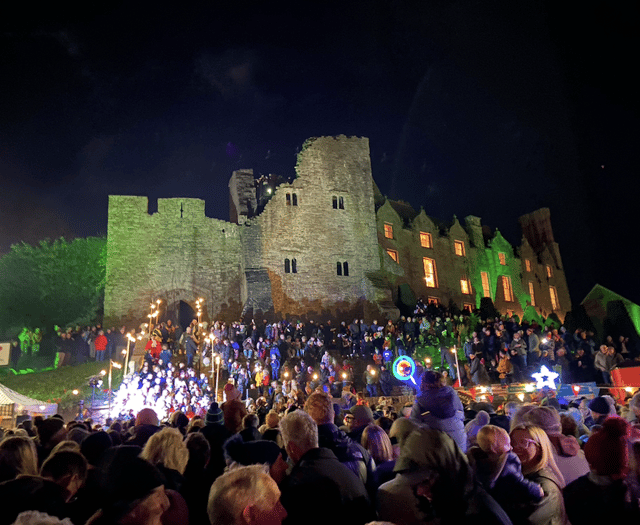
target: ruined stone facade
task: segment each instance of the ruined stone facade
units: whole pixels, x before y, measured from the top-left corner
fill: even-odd
[[[571,308],[558,247],[553,238],[547,209],[520,218],[525,238],[517,251],[498,233],[487,238],[478,218],[467,217],[464,228],[457,220],[447,227],[439,226],[421,210],[418,214],[405,205],[381,198],[372,179],[368,139],[342,136],[308,139],[298,157],[295,179],[272,188],[257,188],[252,170],[234,171],[229,183],[231,223],[206,217],[202,199],[158,199],[158,211],[149,215],[147,197],[109,196],[108,247],[105,299],[105,321],[144,321],[151,301],[162,300],[161,315],[177,319],[182,303],[193,307],[197,298],[204,298],[204,319],[234,319],[244,315],[272,317],[297,316],[318,319],[344,316],[391,317],[398,314],[394,304],[399,298],[398,290],[408,287],[415,295],[457,305],[479,305],[484,285],[499,311],[521,313],[526,306],[531,283],[536,308],[541,314],[556,311],[561,318]],[[512,297],[505,297],[504,277],[510,277]],[[426,264],[432,264],[436,274],[425,281]],[[550,286],[556,290],[555,308],[551,305]],[[466,277],[467,287],[460,282]]]

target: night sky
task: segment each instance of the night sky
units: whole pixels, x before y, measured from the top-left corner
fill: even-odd
[[[112,3],[102,8],[93,5],[17,6],[0,21],[0,253],[19,241],[106,234],[108,194],[204,198],[208,216],[228,219],[228,181],[234,169],[253,168],[255,173],[293,175],[297,151],[307,137],[340,134],[370,137],[373,176],[384,195],[406,201],[441,221],[473,214],[500,231],[514,245],[521,241],[517,218],[542,206],[550,207],[556,240],[560,245],[574,305],[598,282],[640,304],[640,282],[636,268],[640,240],[633,216],[639,206],[636,152],[640,143],[637,70],[640,33],[637,3],[570,3],[554,2],[470,1],[299,3],[293,6],[267,2],[210,2],[187,8],[175,3]]]

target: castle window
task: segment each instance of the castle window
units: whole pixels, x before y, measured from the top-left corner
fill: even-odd
[[[535,298],[533,282],[529,281],[528,286],[529,290],[529,294],[531,298],[531,306],[536,306],[535,302]]]
[[[461,290],[462,294],[468,295],[471,294],[471,288],[470,283],[466,275],[462,275],[460,281]]]
[[[292,204],[293,206],[297,206],[298,204],[297,199],[297,195],[298,194],[294,193],[292,195]]]
[[[433,296],[429,296],[428,299],[428,304],[439,305],[440,303],[440,302],[439,298]]]
[[[483,292],[483,296],[486,297],[491,297],[490,291],[489,276],[488,272],[481,272],[481,277]]]
[[[504,253],[500,252],[499,254],[498,252],[499,262],[502,265],[506,265],[506,257]]]
[[[384,225],[384,234],[385,238],[392,239],[393,239],[393,228],[392,224],[386,223]]]
[[[344,199],[343,197],[339,197],[338,200],[338,208],[340,209],[344,209]]]
[[[349,276],[349,266],[347,261],[343,262],[337,262],[337,267],[336,265],[337,271],[337,275],[340,276]]]
[[[291,264],[289,259],[287,257],[284,261],[284,272],[286,273],[290,273],[291,271]]]
[[[473,311],[473,305],[470,303],[463,303],[463,311],[467,311],[468,313],[472,313]]]
[[[463,241],[455,240],[454,243],[454,251],[457,256],[465,257],[465,246]]]
[[[501,277],[502,281],[502,284],[504,293],[504,297],[506,302],[513,302],[514,299],[513,294],[511,280],[512,279],[508,276],[503,276]]]
[[[550,265],[546,265],[546,271],[548,279],[553,277],[553,270],[551,266]]]
[[[293,273],[297,273],[297,261],[295,258],[291,260],[291,272]]]
[[[338,209],[338,198],[335,196],[333,196],[332,199],[333,209]]]
[[[552,308],[553,311],[559,310],[559,303],[556,289],[553,285],[549,287],[550,292],[550,296]]]
[[[286,193],[286,205],[289,206],[291,205],[291,195],[290,193]]]
[[[333,209],[344,209],[344,197],[333,196],[332,199],[332,203]]]
[[[531,262],[529,259],[525,259],[525,269],[527,272],[531,272],[532,271]]]
[[[428,258],[423,258],[423,262],[425,277],[426,286],[428,287],[437,288],[438,284],[437,281],[437,277],[436,264],[434,259]]]
[[[433,248],[432,237],[430,233],[424,232],[420,232],[420,243],[422,247],[427,248]]]
[[[386,250],[389,256],[397,263],[399,262],[398,252],[395,250],[388,249]]]

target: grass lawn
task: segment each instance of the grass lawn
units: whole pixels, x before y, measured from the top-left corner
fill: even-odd
[[[85,407],[91,404],[92,389],[88,384],[90,377],[97,375],[103,370],[108,371],[109,361],[101,362],[89,362],[81,365],[65,366],[58,369],[50,369],[17,374],[7,368],[0,371],[0,383],[9,388],[19,393],[40,401],[59,403],[59,412],[68,412],[76,409],[81,398],[85,400]],[[114,391],[120,385],[123,371],[113,368],[112,385]],[[108,389],[107,376],[104,376],[104,384],[100,389],[96,389],[96,398],[105,397],[103,390]],[[78,395],[73,394],[74,389],[78,390]]]

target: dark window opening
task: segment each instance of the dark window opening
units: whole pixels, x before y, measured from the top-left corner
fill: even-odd
[[[291,260],[291,269],[292,273],[297,273],[297,261],[295,258]]]
[[[183,218],[183,211],[184,211],[183,207],[183,203],[181,203],[180,206],[180,218]]]
[[[342,264],[339,262],[337,262],[337,274],[338,276],[342,276]]]
[[[158,202],[157,198],[148,198],[148,208],[147,212],[150,216],[158,211]]]
[[[292,202],[293,206],[297,206],[298,205],[297,200],[297,194],[293,193],[295,194],[292,194]]]
[[[338,200],[336,196],[335,195],[332,199],[333,205],[333,209],[337,209],[338,207]]]
[[[348,276],[349,274],[349,267],[348,262],[345,261],[343,264],[343,272],[344,276]]]
[[[285,259],[284,264],[284,269],[285,273],[290,273],[291,270],[290,261],[289,259]]]
[[[344,199],[343,197],[339,197],[338,202],[339,203],[338,205],[339,209],[344,209]]]
[[[286,205],[290,206],[291,204],[291,194],[287,193],[286,196]]]

